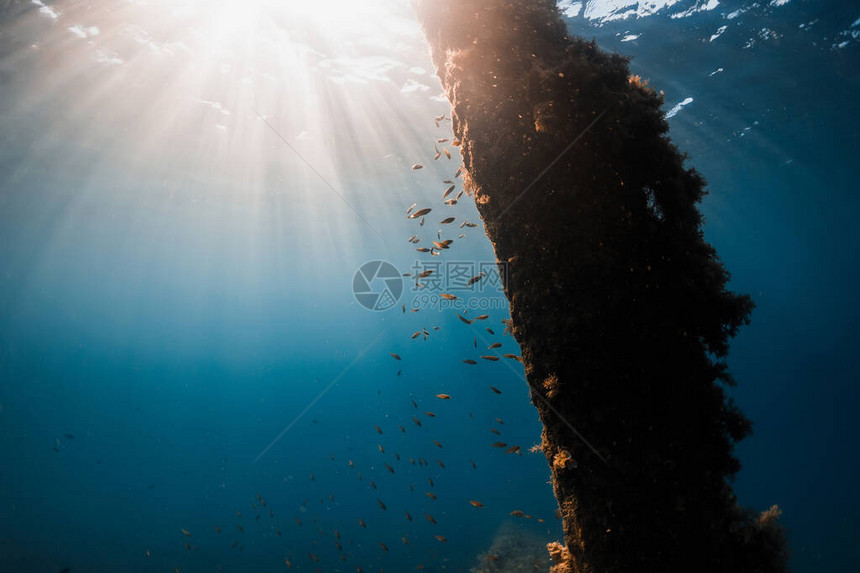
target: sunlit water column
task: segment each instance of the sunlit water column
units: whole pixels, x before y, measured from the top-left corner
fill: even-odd
[[[624,57],[602,53],[595,45],[569,36],[552,0],[418,0],[418,11],[437,71],[452,106],[453,125],[467,173],[465,182],[475,199],[500,263],[506,268],[514,334],[520,344],[533,401],[544,424],[542,447],[550,465],[564,529],[564,544],[549,544],[555,572],[784,571],[785,549],[775,507],[759,516],[738,506],[728,481],[739,468],[732,446],[749,432],[750,424],[725,395],[724,386],[733,384],[724,362],[730,338],[746,323],[753,305],[750,299],[725,290],[728,274],[701,232],[702,221],[697,205],[704,193],[704,182],[667,138],[661,95],[630,74]]]

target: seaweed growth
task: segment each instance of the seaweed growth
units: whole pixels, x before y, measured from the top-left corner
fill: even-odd
[[[740,466],[733,454],[734,443],[749,434],[751,425],[723,391],[733,382],[725,363],[729,339],[748,321],[752,299],[726,290],[729,274],[704,238],[698,203],[705,193],[705,182],[668,138],[661,96],[628,70],[628,59],[600,51],[594,43],[569,36],[553,0],[418,0],[418,10],[436,69],[452,107],[454,136],[460,140],[467,188],[472,192],[499,261],[507,261],[507,286],[514,335],[520,344],[533,401],[544,424],[543,442],[563,520],[565,544],[550,544],[554,572],[676,571],[775,572],[786,570],[787,550],[773,509],[759,518],[738,506],[729,482]]]

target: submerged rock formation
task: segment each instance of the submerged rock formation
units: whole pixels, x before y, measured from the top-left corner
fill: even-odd
[[[723,386],[733,384],[724,362],[729,340],[748,319],[753,301],[726,290],[728,275],[711,246],[704,241],[698,204],[705,192],[702,176],[684,166],[684,157],[669,140],[660,95],[629,73],[626,58],[601,52],[594,43],[570,37],[553,0],[418,0],[417,7],[436,69],[452,106],[453,127],[467,172],[465,184],[474,197],[499,261],[505,266],[514,335],[522,348],[526,375],[544,426],[542,448],[550,464],[566,542],[549,545],[555,572],[778,572],[786,569],[786,552],[775,508],[759,517],[739,507],[728,481],[740,469],[732,445],[750,432],[750,423],[726,397]]]
[[[476,565],[470,569],[470,573],[546,573],[549,569],[548,557],[541,538],[529,530],[518,525],[511,521],[506,521],[499,527],[488,549],[478,556]]]

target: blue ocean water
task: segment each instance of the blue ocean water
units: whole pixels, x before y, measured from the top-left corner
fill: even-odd
[[[514,537],[534,546],[562,538],[544,457],[526,450],[540,440],[540,425],[516,360],[486,361],[479,355],[520,352],[504,328],[506,301],[489,276],[483,291],[464,291],[445,308],[409,281],[392,309],[368,311],[353,294],[355,272],[367,261],[385,260],[405,274],[420,263],[460,263],[472,275],[493,265],[493,250],[480,227],[458,227],[480,219],[468,195],[448,207],[440,199],[457,167],[457,149],[441,141],[454,157],[434,159],[434,141],[450,137],[447,110],[409,4],[394,0],[362,6],[276,8],[265,2],[211,9],[200,3],[8,2],[0,5],[0,553],[0,572],[286,570],[363,571],[469,571],[487,552],[510,552]],[[857,183],[860,11],[848,2],[657,3],[655,10],[621,2],[564,3],[571,31],[633,58],[630,69],[664,91],[672,138],[709,182],[705,233],[732,273],[732,289],[752,294],[758,308],[731,348],[730,365],[739,385],[731,393],[754,424],[754,434],[737,447],[743,467],[734,484],[741,504],[762,510],[776,503],[783,509],[795,571],[856,571],[860,563],[850,544],[860,533],[856,357],[860,285]],[[455,240],[443,257],[422,256],[415,247],[444,238]],[[423,226],[404,216],[410,204],[434,209]],[[521,446],[521,456],[490,445],[497,441]],[[490,315],[468,326],[456,316]]]

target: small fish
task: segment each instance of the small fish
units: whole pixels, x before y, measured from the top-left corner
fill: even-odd
[[[469,500],[469,503],[475,507],[478,508],[482,508],[486,507],[480,502],[475,500]]]
[[[420,242],[420,238],[416,235],[412,235],[407,241],[414,244]]]
[[[243,533],[244,532],[244,528],[242,526],[237,524],[237,526],[236,526],[239,531]]]
[[[495,343],[494,343],[489,346],[488,345],[488,349],[492,349],[501,347],[502,345],[502,343],[497,342]]]
[[[461,165],[457,170],[454,176],[456,178],[457,178],[465,171]]]
[[[394,359],[399,361],[402,360],[401,356],[396,353],[392,352],[389,352],[389,353]]]
[[[287,558],[285,558],[284,561],[286,565],[288,568],[292,568],[292,564],[291,561]]]
[[[407,215],[409,215],[415,207],[417,204],[418,203],[414,203],[407,209],[406,214]]]
[[[443,536],[437,534],[433,536],[441,542],[447,542],[447,539]]]
[[[411,339],[414,339],[422,335],[422,331],[416,331],[411,335]]]
[[[417,248],[416,251],[424,253],[431,252],[431,248],[421,247],[419,248]]]
[[[448,187],[444,193],[442,198],[445,199],[456,187],[456,185],[450,185],[452,186]]]
[[[428,411],[423,412],[429,417],[431,417],[431,418],[436,416],[435,413]]]
[[[449,141],[449,139],[447,138],[440,138],[436,140],[436,143],[444,143]]]
[[[454,295],[446,293],[440,293],[440,297],[446,300],[458,300],[458,297]]]
[[[417,163],[412,165],[412,170],[418,170],[423,168],[423,165]]]
[[[220,527],[216,526],[215,525],[214,530],[217,533],[221,533],[222,531]]]
[[[418,427],[422,426],[422,424],[420,420],[416,417],[414,415],[412,418],[416,425],[420,426]]]
[[[443,120],[446,119],[445,115],[444,113],[440,115],[435,117],[434,116],[434,121],[438,122]]]
[[[187,537],[191,537],[192,534],[187,530],[185,529],[181,529],[182,533]]]
[[[521,455],[521,447],[517,445],[514,445],[507,449],[505,453],[514,453],[518,455]]]
[[[437,394],[436,397],[443,400],[447,400],[451,399],[451,396],[447,394]]]
[[[437,523],[435,519],[431,516],[429,514],[425,513],[425,517],[430,523],[435,524]]]
[[[490,315],[484,314],[482,315],[477,316],[475,320],[485,320],[490,317],[488,316]]]
[[[507,447],[507,444],[503,442],[493,442],[495,443],[491,444],[491,447],[498,448],[503,448]]]
[[[360,519],[357,519],[358,523],[364,528],[367,528],[366,524]]]
[[[370,487],[371,485],[372,489],[377,490],[377,487],[374,481],[372,479],[370,482]]]
[[[440,221],[440,224],[449,224],[455,220],[457,218],[453,217],[449,217]]]
[[[413,219],[425,216],[426,215],[432,211],[432,208],[423,208],[410,214],[407,218]]]
[[[510,513],[511,516],[520,517],[525,517],[526,514],[523,511],[519,510],[515,510],[511,512]]]
[[[433,442],[437,447],[442,448],[443,448],[442,444],[438,441],[437,440],[433,440]]]
[[[513,354],[503,354],[504,357],[522,362],[522,358],[520,356]]]
[[[384,551],[387,552],[389,552],[389,550],[387,546],[383,543],[382,542],[378,542],[379,547]]]
[[[446,184],[454,184],[454,181],[446,179],[447,180],[443,180],[443,183]]]
[[[475,321],[466,318],[458,313],[457,315],[459,319],[463,322],[467,324],[471,324]]]
[[[486,360],[493,361],[498,361],[499,359],[499,357],[498,356],[490,355],[482,355],[481,358]]]
[[[446,205],[453,206],[457,204],[458,203],[458,199],[448,199],[450,200],[446,200],[445,203]],[[463,238],[464,235],[460,234],[459,238]]]
[[[460,140],[456,139],[455,138],[452,142],[452,145],[455,146],[460,146],[461,144]]]
[[[486,327],[487,332],[492,335],[495,335],[494,331],[488,327]],[[501,347],[501,344],[500,345]]]
[[[495,421],[499,424],[504,425],[504,421],[499,418],[495,418]]]
[[[437,498],[437,496],[431,492],[425,492],[425,495],[431,499],[434,500],[438,499]]]
[[[477,469],[476,463],[472,460],[470,460],[471,466],[472,464],[473,469]]]
[[[489,431],[490,431],[496,435],[501,435],[501,432],[498,430],[494,428],[490,428]]]
[[[414,400],[410,400],[411,403],[414,408],[418,408],[417,404]]]
[[[464,359],[463,361],[464,363],[472,365],[476,364],[478,363],[474,360],[470,359]]]
[[[451,155],[447,148],[443,147],[442,150],[444,153],[447,159],[451,160]]]
[[[406,432],[405,428],[401,425],[398,425],[398,427],[402,433],[404,433]]]
[[[437,464],[440,468],[445,469],[445,467],[444,463],[440,460],[436,459],[438,460],[435,460]]]
[[[385,466],[388,471],[393,474],[395,473],[395,471],[392,466],[391,467],[388,463],[384,463]]]
[[[382,445],[380,444],[378,444],[378,446],[380,453],[385,454],[385,451]]]
[[[439,159],[441,156],[441,152],[440,152],[437,150],[434,156],[434,161]]]

